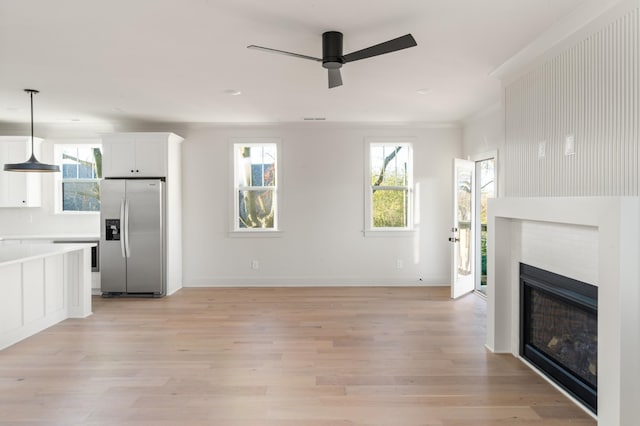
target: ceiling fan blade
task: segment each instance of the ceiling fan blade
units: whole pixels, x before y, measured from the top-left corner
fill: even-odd
[[[393,52],[407,48],[417,46],[417,43],[411,34],[408,34],[403,36],[357,51],[348,54],[343,57],[345,63]]]
[[[332,69],[328,69],[328,76],[329,88],[332,88],[340,86],[343,84],[341,76],[340,69],[338,68],[334,68]]]
[[[322,59],[305,55],[298,54],[271,48],[254,45],[250,45],[246,48],[257,50],[285,55],[319,62],[322,62]]]

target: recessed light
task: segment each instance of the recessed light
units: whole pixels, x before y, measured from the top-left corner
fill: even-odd
[[[238,96],[242,94],[242,93],[240,90],[236,89],[226,89],[228,90],[224,90],[224,93],[231,96]]]
[[[432,93],[434,89],[424,88],[416,91],[416,93],[420,94],[421,95],[427,95]]]

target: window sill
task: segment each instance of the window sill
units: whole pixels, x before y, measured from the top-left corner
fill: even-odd
[[[415,234],[415,230],[411,229],[395,230],[397,229],[371,229],[363,231],[364,236],[367,237],[413,237]]]
[[[71,215],[71,216],[76,215],[99,215],[101,211],[55,211],[54,214],[56,215],[60,215],[64,216]]]
[[[252,230],[250,231],[231,231],[227,233],[230,238],[280,238],[283,236],[283,232],[278,230]]]

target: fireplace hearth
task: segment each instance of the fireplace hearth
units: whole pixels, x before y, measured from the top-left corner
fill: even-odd
[[[596,413],[597,407],[598,339],[597,332],[597,310],[598,290],[595,286],[521,263],[520,268],[520,326],[520,354],[548,377]]]

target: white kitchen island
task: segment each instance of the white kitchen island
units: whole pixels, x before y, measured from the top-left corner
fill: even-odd
[[[0,299],[0,350],[68,318],[83,318],[91,315],[91,248],[94,244],[23,244],[0,245],[0,288],[2,292]]]

